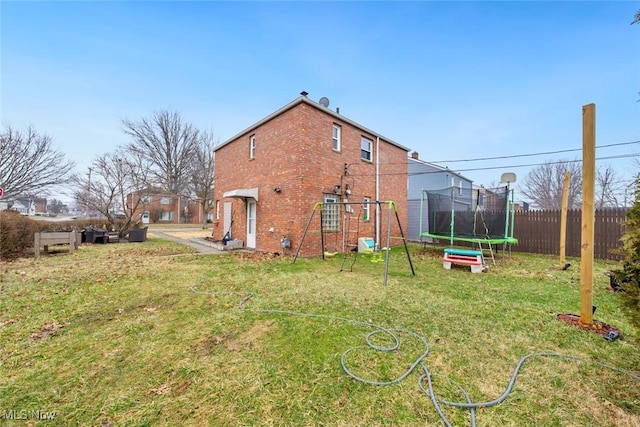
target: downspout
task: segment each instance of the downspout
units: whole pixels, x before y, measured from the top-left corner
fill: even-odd
[[[177,197],[177,224],[180,224],[180,216],[181,202],[181,198],[179,194]]]
[[[375,200],[379,202],[380,194],[380,168],[379,155],[380,139],[378,135],[376,138],[376,155],[375,163],[376,161],[375,190]],[[381,208],[379,203],[375,203],[376,207],[375,242],[377,243],[377,247],[380,248],[381,223],[380,218],[381,212]]]

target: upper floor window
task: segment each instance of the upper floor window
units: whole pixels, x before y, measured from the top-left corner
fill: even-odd
[[[341,126],[340,126],[336,124],[333,125],[332,146],[333,150],[338,151],[342,150],[341,149]]]
[[[251,159],[255,158],[255,150],[256,146],[255,139],[255,135],[251,135],[250,138],[249,144],[250,158]]]
[[[373,142],[367,138],[363,137],[361,137],[361,159],[364,160],[368,161],[372,161],[372,146]]]
[[[163,205],[168,205],[172,203],[171,197],[161,197],[160,202]]]

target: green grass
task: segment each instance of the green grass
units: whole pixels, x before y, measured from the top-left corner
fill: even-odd
[[[471,274],[468,268],[442,269],[441,250],[411,247],[416,276],[412,276],[403,251],[392,250],[387,287],[383,285],[383,265],[361,257],[351,272],[339,272],[342,259],[300,259],[292,265],[289,258],[257,259],[244,254],[196,255],[191,248],[153,237],[143,244],[84,245],[74,254],[61,252],[40,258],[0,264],[0,425],[12,416],[27,418],[33,425],[132,426],[218,425],[327,426],[443,425],[429,398],[418,387],[419,368],[402,381],[386,386],[371,385],[348,377],[340,361],[347,350],[346,367],[357,377],[373,382],[391,381],[404,374],[425,350],[421,337],[431,348],[422,363],[429,369],[437,397],[455,402],[464,399],[452,381],[461,384],[475,402],[491,401],[504,392],[518,360],[529,353],[554,352],[580,357],[583,361],[552,357],[533,357],[523,365],[512,392],[503,403],[476,411],[479,426],[640,426],[640,381],[592,362],[604,363],[639,375],[640,355],[636,332],[622,314],[604,273],[614,264],[597,261],[594,273],[594,304],[598,306],[594,318],[623,330],[623,338],[609,343],[600,336],[557,321],[556,313],[580,313],[580,259],[569,259],[573,267],[563,272],[556,257],[514,254],[482,274]],[[373,351],[365,341],[376,326],[395,330],[401,346],[393,352]],[[453,426],[471,425],[468,411],[443,405],[444,413]],[[393,345],[383,334],[374,334],[369,340],[380,347]],[[53,420],[37,420],[37,413],[56,413]]]

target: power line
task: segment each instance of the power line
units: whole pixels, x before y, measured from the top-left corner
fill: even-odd
[[[436,165],[440,163],[471,162],[478,161],[495,160],[516,158],[523,157],[530,157],[543,155],[558,154],[562,153],[582,151],[581,147],[576,149],[569,149],[553,151],[542,152],[521,154],[505,156],[500,156],[479,158],[467,159],[449,160],[429,161],[418,159],[419,160],[426,163],[430,163]],[[640,143],[640,140],[634,141],[608,144],[596,146],[595,148],[606,148],[618,146],[622,146]],[[387,163],[380,163],[379,166],[391,166],[404,164],[404,162],[391,162]],[[620,155],[620,157],[638,156],[634,153],[629,155]],[[619,157],[602,157],[601,160],[617,158]],[[353,163],[348,166],[361,166],[357,163]],[[536,166],[544,163],[530,165],[532,166]],[[560,162],[567,162],[566,160]],[[572,162],[577,160],[571,160]]]
[[[450,172],[455,173],[474,171],[492,170],[513,168],[532,167],[537,166],[558,164],[582,162],[581,158],[574,160],[553,161],[538,163],[528,164],[506,165],[486,167],[462,169],[449,169]],[[640,154],[636,153],[631,153],[627,154],[618,155],[595,158],[596,161],[623,158],[640,157]],[[428,171],[409,173],[408,176],[424,175],[444,172],[441,170],[436,170],[434,171]],[[401,172],[391,172],[389,173],[382,173],[378,176],[392,176],[403,175]],[[365,177],[374,176],[376,173],[366,174],[353,174],[353,173],[348,176],[355,177]]]
[[[533,153],[515,155],[490,157],[471,159],[445,160],[434,161],[429,163],[443,163],[466,162],[492,160],[515,158],[522,157],[528,157],[544,155],[557,154],[569,152],[581,151],[582,147],[577,149],[569,149],[552,151]],[[597,146],[594,148],[606,148],[610,147],[627,145],[640,143],[640,139],[636,141],[633,141],[621,143],[616,143]]]

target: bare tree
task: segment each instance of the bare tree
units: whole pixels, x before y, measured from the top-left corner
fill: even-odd
[[[623,192],[624,188],[620,184],[620,180],[615,170],[609,165],[598,168],[596,179],[596,185],[597,193],[595,199],[595,208],[617,207],[620,206],[619,196],[621,191]]]
[[[639,10],[635,13],[633,21],[632,20],[631,25],[637,24],[640,23],[640,10]],[[638,92],[638,96],[640,96],[640,92]],[[640,99],[638,99],[637,102],[640,102]]]
[[[132,156],[125,150],[120,149],[115,152],[99,156],[93,161],[88,174],[75,174],[71,180],[74,190],[73,196],[78,204],[87,208],[101,213],[107,220],[110,226],[116,229],[123,235],[133,226],[137,225],[138,219],[134,217],[137,209],[144,200],[144,191],[147,174],[149,169],[143,158]],[[124,215],[123,221],[116,221],[120,215]]]
[[[20,195],[33,194],[40,192],[46,193],[49,188],[64,183],[75,164],[71,161],[67,160],[64,154],[54,149],[50,136],[38,133],[34,128],[29,127],[23,132],[14,129],[10,126],[5,126],[0,134],[0,185],[3,189],[5,200],[11,201]]]
[[[65,212],[68,208],[66,204],[60,200],[58,200],[54,198],[52,201],[47,204],[47,209],[50,214],[52,214],[56,215]]]
[[[194,192],[200,203],[202,214],[202,227],[206,228],[206,215],[212,207],[213,199],[215,157],[214,150],[215,144],[212,132],[201,132],[199,139],[199,144],[195,153],[194,160],[194,165],[191,176],[191,182]]]
[[[563,160],[555,162],[547,162],[536,167],[529,172],[521,185],[520,190],[524,195],[530,199],[535,207],[542,209],[560,209],[562,206],[562,199],[564,175],[567,170],[571,175],[571,181],[569,190],[568,205],[569,208],[578,208],[581,202],[582,180],[581,163],[578,161]]]
[[[133,142],[127,145],[127,150],[146,161],[150,165],[148,185],[158,185],[166,191],[178,195],[189,195],[189,189],[192,167],[199,140],[199,131],[192,124],[184,122],[179,113],[164,111],[155,112],[150,118],[144,118],[139,121],[123,120],[124,132],[133,138]]]

